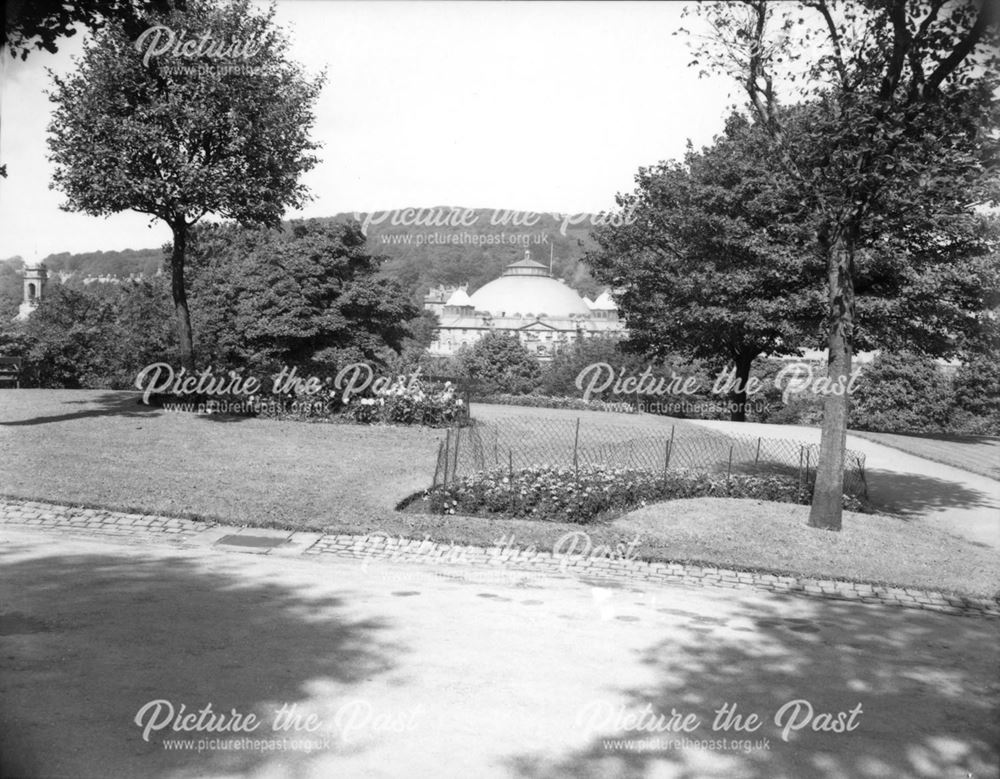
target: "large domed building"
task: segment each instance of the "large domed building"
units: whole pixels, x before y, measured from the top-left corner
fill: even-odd
[[[437,335],[430,348],[431,354],[452,355],[465,345],[476,343],[486,332],[499,331],[516,334],[524,345],[541,360],[549,360],[562,345],[589,338],[622,338],[625,327],[619,318],[617,307],[607,290],[594,301],[581,296],[561,280],[553,278],[548,268],[530,258],[527,250],[523,259],[507,266],[502,275],[469,295],[465,287],[454,288],[436,287],[425,298],[425,307],[435,312],[440,320]]]

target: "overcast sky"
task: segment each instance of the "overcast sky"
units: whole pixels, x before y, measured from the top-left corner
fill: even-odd
[[[687,138],[702,146],[721,130],[726,107],[736,99],[726,78],[699,79],[682,38],[672,35],[682,22],[680,3],[382,3],[281,0],[277,19],[292,32],[293,56],[314,72],[326,66],[329,80],[319,102],[314,136],[323,144],[320,163],[305,179],[315,198],[304,210],[289,216],[326,216],[342,211],[371,211],[416,206],[452,205],[577,213],[612,208],[616,192],[630,190],[637,167],[683,155]],[[0,257],[158,246],[170,239],[166,226],[126,212],[106,219],[61,211],[62,195],[49,189],[52,169],[46,158],[45,136],[50,113],[48,68],[68,73],[82,41],[79,36],[61,43],[58,55],[34,51],[24,64],[5,55],[0,150],[9,178],[0,181]]]

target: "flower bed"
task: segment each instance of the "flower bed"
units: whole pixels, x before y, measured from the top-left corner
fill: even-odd
[[[422,425],[434,427],[441,427],[468,423],[468,409],[463,400],[457,396],[455,387],[450,381],[439,387],[424,382],[399,379],[390,386],[365,396],[353,397],[342,403],[336,390],[324,396],[297,398],[286,396],[257,399],[256,412],[258,416],[274,419],[319,422],[336,422],[341,421],[370,424]]]
[[[501,468],[476,473],[448,484],[434,487],[424,495],[420,505],[433,513],[484,516],[493,515],[584,524],[609,518],[654,502],[675,499],[701,497],[755,498],[761,500],[807,504],[811,501],[811,488],[802,486],[789,477],[740,475],[727,476],[683,470],[673,470],[663,474],[640,469],[610,468],[602,466],[568,467],[541,466],[510,472]],[[866,507],[856,498],[844,495],[845,509],[860,511]]]

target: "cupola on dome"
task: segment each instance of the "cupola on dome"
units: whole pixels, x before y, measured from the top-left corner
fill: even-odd
[[[547,267],[531,259],[530,252],[526,250],[524,258],[507,266],[501,277],[488,283],[471,295],[470,299],[476,310],[502,317],[519,316],[543,316],[557,318],[567,318],[574,315],[588,315],[591,311],[580,295],[566,284],[552,277]]]

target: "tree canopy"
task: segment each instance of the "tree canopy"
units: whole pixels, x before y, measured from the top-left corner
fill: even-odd
[[[745,92],[753,121],[768,133],[783,173],[798,183],[803,205],[803,222],[812,232],[811,247],[825,263],[827,372],[837,384],[847,382],[856,339],[858,254],[878,236],[892,236],[890,244],[907,247],[904,263],[950,244],[981,204],[997,201],[997,136],[988,129],[996,126],[997,53],[994,3],[954,3],[943,0],[886,0],[882,2],[843,2],[824,0],[790,3],[750,0],[740,3],[710,3],[694,7],[711,33],[696,43],[693,65],[732,76]],[[846,394],[826,398],[820,458],[809,524],[828,529],[840,529],[848,399]]]
[[[635,192],[618,196],[618,206],[635,216],[631,223],[601,228],[594,233],[602,249],[587,256],[597,278],[616,289],[616,298],[629,326],[629,348],[661,357],[676,352],[722,364],[733,363],[744,386],[753,360],[760,354],[793,354],[805,344],[814,345],[822,316],[822,293],[813,281],[822,264],[806,247],[808,239],[798,219],[799,204],[796,188],[767,159],[772,147],[766,135],[736,114],[711,147],[698,151],[690,149],[682,162],[666,162],[638,171]],[[741,404],[732,415],[741,421],[745,415]],[[737,402],[745,405],[745,393],[739,393]]]
[[[298,178],[315,164],[315,144],[308,136],[314,120],[313,105],[323,78],[310,78],[287,57],[289,41],[274,24],[274,9],[262,12],[247,0],[230,0],[222,4],[204,0],[190,0],[185,7],[143,17],[153,27],[211,41],[240,43],[241,55],[222,61],[210,51],[186,57],[137,44],[120,22],[112,20],[86,45],[76,72],[64,78],[56,77],[52,99],[55,106],[49,130],[50,159],[55,163],[54,185],[68,196],[64,208],[100,216],[131,209],[165,221],[173,231],[172,288],[182,364],[193,368],[192,339],[184,276],[187,230],[208,213],[248,224],[278,225],[285,208],[302,205],[308,194]]]
[[[377,276],[380,259],[369,254],[358,225],[326,223],[318,220],[296,221],[280,228],[243,228],[234,224],[204,224],[193,230],[190,263],[192,309],[201,355],[214,366],[269,371],[289,364],[310,373],[327,372],[334,366],[362,360],[378,360],[386,347],[398,352],[422,322],[421,313],[397,282]]]

